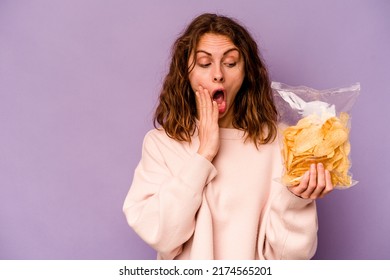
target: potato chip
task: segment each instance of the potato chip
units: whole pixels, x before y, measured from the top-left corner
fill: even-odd
[[[349,136],[351,125],[350,112],[360,92],[360,83],[356,83],[346,87],[331,88],[323,90],[319,90],[305,86],[293,86],[277,82],[272,82],[271,86],[275,103],[278,109],[278,119],[280,126],[281,147],[284,166],[282,177],[274,179],[287,185],[298,185],[305,174],[313,163],[323,163],[326,169],[330,171],[332,182],[336,189],[344,189],[355,185],[357,181],[352,179],[350,171],[351,164],[350,159],[351,146],[349,140]]]
[[[324,136],[324,132],[321,130],[321,126],[313,124],[313,125],[301,130],[299,134],[296,135],[294,143],[294,151],[299,154],[307,151],[314,147],[318,147],[318,146],[321,142]]]
[[[352,179],[349,174],[350,162],[348,157],[350,152],[349,133],[348,124],[349,120],[349,116],[346,112],[341,112],[339,117],[330,117],[324,123],[319,122],[317,116],[310,115],[299,120],[297,124],[286,128],[283,133],[283,155],[286,172],[281,180],[287,185],[297,185],[306,171],[308,171],[312,163],[323,163],[325,168],[330,171],[332,182],[334,186],[343,186],[348,187],[352,185]]]

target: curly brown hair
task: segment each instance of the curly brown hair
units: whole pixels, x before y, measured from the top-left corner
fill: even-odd
[[[234,100],[233,115],[233,127],[244,130],[246,134],[246,138],[251,140],[257,145],[271,142],[275,139],[277,132],[277,111],[274,105],[268,72],[261,57],[256,43],[247,30],[234,19],[224,16],[206,13],[196,17],[182,34],[175,42],[172,48],[172,58],[168,74],[165,78],[154,117],[154,125],[157,129],[157,123],[163,127],[168,136],[176,140],[191,142],[191,137],[195,131],[197,114],[195,96],[190,84],[189,75],[195,64],[188,65],[191,54],[196,52],[197,45],[200,39],[204,34],[209,33],[227,36],[240,51],[245,63],[245,77],[241,87]]]

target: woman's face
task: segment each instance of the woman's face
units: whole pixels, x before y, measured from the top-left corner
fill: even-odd
[[[191,86],[194,92],[199,90],[200,86],[208,90],[211,99],[215,100],[218,104],[219,116],[219,123],[220,127],[231,127],[233,118],[233,104],[236,96],[242,84],[245,75],[244,62],[238,49],[229,38],[223,35],[219,35],[210,33],[206,33],[200,39],[198,44],[196,53],[192,54],[189,60],[189,68],[194,61],[194,66],[189,74],[189,78]]]

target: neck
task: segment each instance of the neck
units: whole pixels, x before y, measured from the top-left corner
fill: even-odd
[[[234,128],[232,122],[232,117],[226,116],[223,117],[218,120],[219,127],[222,128]]]
[[[230,119],[222,118],[218,120],[218,126],[221,128],[234,128],[233,123]]]
[[[224,124],[220,122],[219,123],[219,127],[222,128],[233,128],[235,127],[231,124],[233,123]]]

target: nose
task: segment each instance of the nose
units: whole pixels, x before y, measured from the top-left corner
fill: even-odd
[[[213,78],[214,82],[223,82],[224,80],[223,76],[222,75],[220,76],[216,76]]]
[[[215,82],[220,83],[224,81],[224,76],[220,68],[218,66],[217,69],[215,69],[213,80]]]

